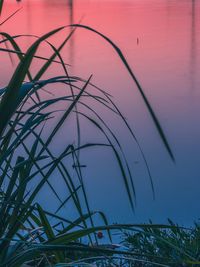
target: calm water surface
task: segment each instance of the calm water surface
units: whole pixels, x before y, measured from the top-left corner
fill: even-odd
[[[23,7],[15,17],[2,26],[0,30],[15,34],[30,34],[41,35],[56,27],[80,22],[93,27],[108,36],[120,47],[134,71],[154,109],[163,127],[175,156],[177,162],[173,164],[163,146],[145,106],[137,90],[119,59],[110,46],[92,33],[82,29],[78,29],[62,53],[65,60],[71,64],[70,73],[86,78],[93,73],[93,82],[113,95],[115,100],[132,127],[145,153],[153,178],[157,200],[153,200],[152,193],[146,169],[137,147],[121,124],[112,118],[110,120],[122,143],[128,156],[134,176],[137,195],[137,205],[134,215],[131,211],[120,178],[117,166],[111,163],[112,153],[100,152],[100,156],[106,160],[101,166],[97,163],[103,159],[90,154],[83,158],[83,163],[87,163],[89,169],[85,171],[85,181],[88,187],[89,198],[93,209],[104,210],[109,217],[111,222],[123,222],[132,221],[143,222],[149,219],[158,222],[166,222],[167,217],[184,224],[190,224],[200,216],[200,98],[200,0],[195,0],[101,0],[25,0],[17,3],[13,0],[7,0],[3,15],[4,19],[19,7]],[[1,55],[0,71],[1,75],[1,86],[6,86],[13,68],[7,55]],[[83,141],[94,140],[94,130],[83,124]],[[56,46],[63,40],[67,30],[52,40]],[[50,76],[60,74],[59,66],[50,70]],[[32,40],[27,40],[20,43],[25,50]],[[39,52],[49,54],[43,46]]]

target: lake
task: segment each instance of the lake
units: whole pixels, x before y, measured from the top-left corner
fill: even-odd
[[[161,140],[144,103],[134,84],[124,66],[111,46],[98,36],[93,33],[83,29],[77,29],[69,42],[62,51],[62,55],[65,61],[70,64],[69,73],[86,79],[93,73],[92,82],[112,95],[115,102],[129,122],[142,148],[152,175],[155,192],[154,200],[147,171],[139,149],[122,123],[113,114],[109,117],[104,109],[102,115],[117,134],[129,161],[133,174],[137,197],[137,201],[134,214],[131,210],[116,163],[112,163],[113,155],[107,150],[99,149],[99,154],[95,151],[82,156],[82,162],[88,166],[84,171],[84,177],[92,210],[103,210],[111,222],[144,222],[150,219],[154,222],[165,222],[169,218],[181,224],[190,225],[194,220],[198,221],[200,214],[199,202],[200,198],[200,102],[200,0],[76,0],[23,0],[19,2],[12,0],[7,0],[2,15],[2,20],[21,7],[18,13],[1,26],[1,31],[6,31],[12,35],[25,34],[41,35],[57,27],[77,23],[87,25],[99,31],[107,36],[119,46],[133,70],[153,108],[163,128],[175,157],[175,163],[172,162]],[[1,75],[0,87],[6,86],[14,69],[8,56],[4,53],[1,57],[0,71]],[[94,128],[83,122],[81,143],[97,140],[101,140],[101,136],[96,133]],[[69,27],[50,40],[58,47],[69,31]],[[57,65],[48,72],[49,77],[61,74],[61,69]],[[24,50],[31,44],[33,39],[24,38],[20,43]],[[48,56],[51,50],[44,45],[40,49],[39,54]],[[57,146],[62,147],[65,129]],[[45,196],[47,203],[48,192],[44,192],[41,201]],[[37,63],[33,67],[33,73],[37,68]],[[13,57],[15,67],[17,60]],[[96,109],[101,112],[100,106]]]

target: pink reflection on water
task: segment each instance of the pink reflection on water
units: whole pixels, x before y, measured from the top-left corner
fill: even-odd
[[[172,1],[147,0],[119,1],[91,1],[25,0],[18,3],[7,0],[2,16],[1,21],[18,8],[23,7],[18,14],[0,28],[12,34],[30,34],[41,35],[57,27],[79,22],[82,18],[82,23],[91,26],[108,36],[118,44],[135,72],[162,123],[177,158],[178,166],[175,171],[171,165],[149,117],[139,94],[119,58],[110,46],[92,33],[84,30],[78,29],[73,37],[62,53],[65,61],[73,65],[69,72],[87,78],[92,72],[94,76],[94,82],[115,96],[116,101],[134,128],[143,146],[153,172],[155,182],[158,187],[158,198],[163,204],[171,192],[178,195],[180,200],[175,206],[170,201],[166,204],[167,215],[163,215],[162,205],[149,204],[151,208],[161,216],[170,217],[175,216],[178,209],[184,218],[180,206],[192,204],[193,196],[187,193],[188,178],[192,173],[191,183],[194,196],[198,197],[198,189],[199,185],[198,178],[199,168],[197,162],[197,158],[200,148],[198,140],[200,133],[200,129],[196,122],[199,121],[200,103],[199,87],[200,83],[200,26],[200,2],[192,0]],[[139,198],[145,194],[147,199],[151,199],[149,185],[143,190],[143,185],[147,179],[142,163],[135,167],[137,175],[143,177],[143,184],[136,178]],[[2,53],[0,71],[2,75],[1,85],[5,85],[10,78],[10,74],[13,69],[8,56]],[[58,34],[52,40],[57,47],[69,32],[66,28],[62,33]],[[145,204],[138,204],[142,211],[137,211],[142,218],[151,215]],[[127,146],[129,156],[137,160],[138,155],[133,153],[126,141],[126,137],[120,132],[125,146]],[[58,66],[50,69],[49,76],[57,75],[63,71]],[[45,44],[38,53],[50,55],[51,51]],[[19,42],[25,51],[33,39]],[[118,123],[113,121],[114,127],[118,130]],[[35,72],[38,66],[36,62],[33,69]],[[177,186],[181,188],[177,194],[176,190]],[[138,203],[144,203],[141,198]],[[119,187],[116,192],[120,194]]]

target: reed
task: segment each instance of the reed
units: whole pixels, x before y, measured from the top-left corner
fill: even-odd
[[[87,80],[77,77],[68,75],[68,66],[64,61],[61,54],[61,50],[74,33],[78,26],[96,33],[109,43],[115,50],[135,82],[150,113],[163,143],[173,160],[173,155],[157,118],[153,110],[122,52],[110,39],[91,28],[83,25],[73,25],[74,29],[66,37],[57,49],[47,39],[65,29],[65,27],[58,28],[36,39],[26,52],[22,51],[17,40],[23,36],[11,36],[7,33],[1,32],[0,34],[3,38],[0,42],[0,53],[12,53],[18,57],[18,64],[6,87],[0,89],[0,188],[0,266],[18,267],[25,263],[32,266],[78,266],[77,259],[85,262],[88,255],[91,261],[97,262],[96,255],[113,256],[116,252],[113,248],[103,248],[98,246],[97,231],[106,231],[111,241],[112,239],[111,230],[131,229],[144,229],[145,225],[108,225],[107,219],[103,212],[91,211],[83,178],[79,153],[87,149],[103,147],[111,150],[116,160],[131,207],[134,208],[135,190],[130,167],[120,142],[110,126],[106,122],[85,100],[89,99],[116,115],[123,123],[139,146],[136,138],[128,123],[112,99],[110,95],[92,84],[92,75]],[[54,154],[53,144],[63,125],[69,128],[68,119],[74,115],[77,131],[77,143],[63,143],[61,152]],[[104,138],[104,142],[80,143],[80,118],[84,118],[98,130]],[[37,199],[39,194],[46,186],[59,204],[55,212],[45,210]],[[66,187],[66,195],[63,200],[52,183],[51,179],[55,172],[59,174],[59,182]],[[60,64],[63,70],[63,75],[58,77],[42,78],[48,73],[49,67],[53,64]],[[61,216],[58,212],[72,202],[77,217],[72,219]],[[38,48],[45,42],[50,46],[53,52],[49,58],[42,57],[37,55]],[[59,96],[44,97],[52,87],[57,88],[65,86],[65,95]],[[31,69],[33,60],[43,61],[42,65],[33,76]],[[97,214],[101,217],[103,226],[96,227],[93,219]],[[130,256],[134,253],[118,250],[117,254]],[[54,107],[61,103],[67,104],[63,111]],[[89,245],[83,245],[81,241],[83,237],[87,237]],[[11,50],[3,45],[7,43],[11,44]],[[0,13],[3,7],[3,1],[0,0]],[[68,168],[66,162],[70,162],[73,167]],[[51,121],[56,118],[56,123],[52,126]],[[151,227],[157,228],[162,226],[155,225]],[[93,93],[87,88],[92,88]],[[43,129],[49,129],[48,133]],[[75,174],[75,179],[72,170]]]

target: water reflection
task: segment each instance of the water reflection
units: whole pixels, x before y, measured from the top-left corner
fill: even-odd
[[[27,20],[26,18],[27,22],[27,30],[28,32],[32,32],[32,21],[33,21],[31,9],[31,5],[29,1],[27,3]]]
[[[196,3],[197,5],[196,0],[192,0],[191,6],[192,4],[191,13],[191,50],[190,54],[191,66],[191,89],[195,89],[195,85],[196,67],[197,50],[196,47],[196,10],[197,8]]]
[[[74,0],[68,0],[68,4],[70,12],[70,16],[69,14],[70,20],[70,24],[73,24],[74,19],[73,16],[74,18],[73,14],[74,15],[73,11],[73,7],[74,3],[73,4]]]
[[[113,125],[121,135],[127,148],[128,156],[133,163],[138,195],[138,208],[136,212],[136,220],[161,219],[168,217],[185,222],[190,222],[200,214],[200,208],[194,199],[199,199],[199,178],[200,168],[198,156],[200,149],[199,139],[200,133],[199,119],[200,109],[200,100],[199,87],[200,81],[199,68],[199,46],[200,34],[199,30],[200,0],[177,0],[171,1],[145,0],[117,1],[106,0],[102,1],[96,0],[91,1],[73,0],[26,0],[18,2],[6,0],[7,8],[9,15],[20,5],[24,8],[15,18],[15,24],[12,19],[1,29],[12,34],[30,33],[40,35],[56,27],[76,23],[85,14],[83,23],[95,28],[108,36],[119,45],[142,84],[164,128],[177,159],[177,167],[172,167],[148,116],[145,107],[135,91],[119,59],[107,45],[94,35],[85,31],[77,30],[67,47],[62,51],[64,60],[74,65],[73,72],[83,77],[94,74],[95,84],[110,91],[133,127],[142,144],[151,169],[156,189],[156,202],[151,201],[152,196],[146,177],[146,173],[139,157],[131,145],[126,143],[128,138],[121,133],[121,129],[114,120]],[[117,175],[117,170],[112,173],[102,181],[101,170],[98,171],[94,158],[88,180],[91,184],[91,199],[95,199],[94,209],[104,209],[107,214],[111,214],[116,205],[116,199],[121,193],[119,184],[112,184],[111,178]],[[126,218],[131,218],[127,203],[120,201],[118,210],[114,216],[115,220],[120,220],[126,212]],[[106,178],[115,190],[105,189],[111,199],[105,198],[103,205],[99,188],[102,183],[106,184]],[[5,84],[11,67],[4,57],[0,68]],[[57,48],[66,36],[66,32],[56,36],[55,41]],[[84,129],[87,134],[93,138],[93,134]],[[54,68],[51,73],[53,76],[58,69]],[[135,40],[139,39],[139,46]],[[186,215],[184,206],[188,211]],[[134,165],[134,160],[139,163]],[[113,196],[109,195],[112,190]]]
[[[74,0],[68,0],[69,14],[69,23],[71,26],[74,22]],[[70,40],[70,57],[69,55],[70,64],[73,65],[74,63],[74,48],[75,36],[71,36],[73,37]]]

